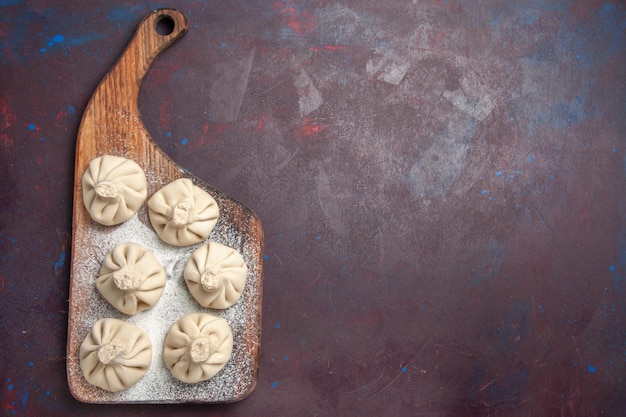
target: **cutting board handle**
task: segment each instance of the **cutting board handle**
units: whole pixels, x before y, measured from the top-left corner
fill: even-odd
[[[173,44],[188,31],[188,23],[184,14],[178,10],[165,8],[153,11],[142,20],[125,50],[115,65],[103,79],[95,91],[85,110],[77,136],[76,181],[80,178],[87,164],[93,158],[106,153],[126,157],[131,154],[143,154],[148,160],[156,152],[149,135],[141,120],[138,105],[138,98],[141,84],[151,65],[160,53]],[[153,157],[160,159],[165,155],[158,155]]]
[[[135,84],[140,83],[155,59],[160,53],[171,45],[187,32],[188,28],[188,23],[184,14],[176,9],[165,9],[156,10],[144,18],[140,24],[133,38],[128,45],[120,60],[114,69],[123,72],[130,72],[129,76],[134,75]]]
[[[113,97],[118,101],[117,108],[136,107],[139,90],[142,81],[157,56],[184,35],[188,29],[188,23],[184,13],[174,9],[159,9],[146,16],[141,22],[126,49],[107,77],[116,84],[112,86],[114,92],[122,92],[126,94]]]

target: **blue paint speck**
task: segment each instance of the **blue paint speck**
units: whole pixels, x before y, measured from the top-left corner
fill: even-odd
[[[403,372],[401,373],[406,373],[408,369],[407,369],[406,365],[405,367],[402,367],[401,371]]]
[[[502,171],[499,171],[495,174],[499,177],[501,177],[503,175]]]
[[[65,252],[62,252],[59,256],[58,260],[54,263],[54,271],[57,276],[61,271],[64,265],[66,254],[65,256]]]
[[[614,153],[618,150],[614,147],[612,149],[613,154]]]
[[[285,356],[284,359],[286,361],[288,361],[289,357],[287,356]]]
[[[9,392],[10,391],[14,389],[14,385],[13,384],[9,384],[7,388],[8,388]]]
[[[611,4],[604,4],[601,9],[603,13],[604,12],[613,12],[615,9],[615,5]]]
[[[185,145],[188,143],[188,139],[187,138],[183,138],[181,142],[184,146]]]
[[[527,162],[533,163],[535,160],[533,156],[530,156],[527,160]]]
[[[616,269],[615,266],[611,265],[609,268],[609,271],[613,272]]]
[[[30,361],[28,364],[29,367],[33,367],[34,366],[34,362]]]
[[[62,35],[58,34],[52,38],[52,42],[55,43],[60,43],[64,41],[65,39],[66,38]]]
[[[277,381],[273,381],[271,387],[273,389],[277,387],[278,383]]]
[[[32,123],[31,122],[28,126],[28,129],[32,131],[36,129],[36,125]]]
[[[71,114],[75,114],[76,112],[75,108],[74,107],[70,105],[70,107],[69,105],[66,111],[68,115]]]
[[[487,196],[489,192],[489,190],[487,189],[485,189],[481,191],[481,194],[485,196]]]
[[[317,235],[316,238],[317,240],[321,240],[321,235]]]
[[[14,5],[19,5],[21,2],[21,0],[4,0],[0,1],[0,6],[4,7]]]
[[[45,394],[46,396],[50,396],[51,393],[49,389],[47,390],[46,390]]]
[[[588,367],[587,368],[590,373],[595,373],[596,371],[596,367],[592,366],[593,365],[588,365]]]
[[[275,324],[275,328],[278,329],[279,329],[281,325],[279,321],[278,323]]]
[[[509,120],[510,122],[514,122],[515,120],[515,118],[514,117],[510,117]]]
[[[263,259],[266,260],[268,260],[268,255],[263,255]]]
[[[509,175],[509,179],[514,179],[515,177],[515,175],[511,174]]]
[[[166,132],[165,135],[167,138],[170,138],[172,134],[170,133],[172,132]]]

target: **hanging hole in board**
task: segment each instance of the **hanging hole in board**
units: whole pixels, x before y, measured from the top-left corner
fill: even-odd
[[[160,35],[165,36],[169,35],[173,32],[175,27],[175,23],[173,18],[167,15],[160,15],[157,19],[155,30]]]

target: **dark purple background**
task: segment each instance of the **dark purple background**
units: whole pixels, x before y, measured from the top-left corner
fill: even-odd
[[[0,336],[0,403],[3,415],[64,415],[401,416],[626,416],[626,141],[626,10],[620,2],[539,0],[529,1],[243,1],[101,2],[0,0],[0,195],[1,215]],[[180,8],[189,18],[190,33],[158,59],[143,84],[139,103],[145,125],[165,152],[202,179],[253,209],[264,223],[266,252],[260,373],[256,392],[240,403],[222,406],[100,406],[77,403],[68,392],[65,369],[74,143],[82,112],[96,85],[120,55],[143,15],[161,6]]]

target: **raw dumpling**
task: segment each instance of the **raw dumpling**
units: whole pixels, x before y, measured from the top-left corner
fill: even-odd
[[[135,384],[147,371],[152,359],[152,344],[146,332],[137,326],[117,319],[108,318],[97,321],[80,346],[80,367],[87,381],[92,384],[109,391],[117,392],[128,388]]]
[[[165,339],[165,346],[163,350],[163,358],[167,367],[176,379],[191,384],[209,379],[219,372],[230,358],[233,348],[233,335],[228,324],[224,319],[204,313],[192,313],[181,318],[170,328]]]
[[[105,258],[95,285],[100,293],[116,308],[123,313],[132,315],[150,308],[154,306],[162,294],[166,283],[166,275],[162,266],[149,249],[135,243],[124,243],[115,247]]]
[[[83,201],[92,219],[101,224],[109,226],[119,224],[131,218],[140,208],[147,196],[147,187],[145,174],[141,167],[133,161],[122,157],[105,155],[92,160],[82,177]]]
[[[241,254],[230,247],[215,242],[211,242],[202,246],[193,252],[184,269],[184,278],[193,297],[205,308],[224,309],[230,307],[240,298],[245,286],[247,275],[247,266]]]
[[[226,364],[231,356],[233,344],[233,336],[229,325],[224,319],[204,313],[192,313],[181,318],[169,329],[165,341],[163,356],[166,365],[175,378],[186,383],[195,383],[209,379],[219,372]]]
[[[199,243],[208,237],[217,222],[219,215],[219,209],[215,200],[207,192],[196,186],[188,179],[178,179],[165,186],[151,197],[148,202],[148,206],[150,222],[161,239],[174,246],[187,246]]]

